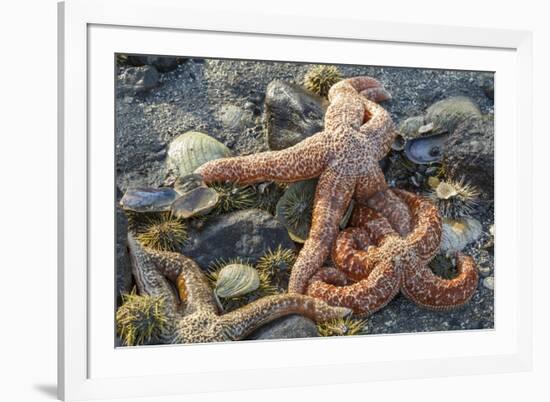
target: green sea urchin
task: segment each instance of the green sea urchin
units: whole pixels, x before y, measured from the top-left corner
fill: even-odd
[[[277,204],[276,209],[276,217],[287,229],[292,240],[300,243],[304,243],[308,236],[311,223],[314,197],[317,180],[314,179],[305,181],[294,183],[289,186]]]
[[[468,183],[467,184],[463,178],[457,181],[449,180],[440,182],[433,190],[428,193],[428,197],[438,206],[440,213],[443,217],[454,219],[470,216],[476,207],[478,198],[480,194],[479,190]]]
[[[249,208],[253,207],[257,201],[255,188],[252,186],[241,186],[229,183],[214,183],[209,186],[214,189],[219,195],[219,200],[211,213],[216,214],[216,215]]]
[[[326,65],[318,65],[309,69],[304,78],[304,85],[308,90],[326,98],[331,87],[342,79],[341,73],[336,66]]]
[[[169,321],[164,309],[165,307],[165,300],[163,296],[148,296],[137,295],[134,290],[132,293],[122,295],[123,304],[117,309],[116,315],[117,333],[125,346],[133,346],[154,343],[160,338],[162,333],[166,331],[169,325]]]
[[[320,335],[325,337],[332,336],[348,336],[364,334],[366,330],[367,320],[360,320],[348,317],[347,317],[316,324]]]
[[[293,250],[284,248],[279,245],[275,250],[268,250],[259,260],[256,266],[259,271],[269,273],[274,283],[281,289],[285,289],[288,284],[289,275],[292,267],[296,259],[296,252]]]
[[[144,246],[161,251],[176,251],[181,248],[188,236],[187,230],[187,226],[184,220],[173,216],[169,213],[157,213],[153,214],[148,214],[141,217],[132,216],[130,228],[136,232],[136,237]]]

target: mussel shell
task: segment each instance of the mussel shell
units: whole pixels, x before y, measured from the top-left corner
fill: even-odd
[[[209,212],[215,207],[219,199],[218,193],[213,189],[206,187],[198,187],[182,195],[172,204],[171,209],[172,214],[177,217],[186,219],[194,216],[207,214]]]
[[[189,175],[179,176],[174,183],[174,189],[180,194],[184,194],[199,187],[207,187],[201,175],[197,174],[187,174]]]
[[[128,189],[120,201],[120,204],[123,209],[138,212],[160,212],[169,211],[173,202],[180,196],[174,189],[167,187],[162,187],[160,188],[132,188]]]
[[[216,283],[215,292],[218,297],[229,298],[239,297],[254,291],[258,289],[260,285],[260,279],[257,270],[250,266],[242,264],[231,264],[224,267],[219,271]]]
[[[180,135],[171,141],[167,154],[167,167],[177,173],[177,175],[182,176],[193,173],[197,168],[208,161],[231,156],[231,151],[225,145],[206,134],[199,132],[190,131]]]
[[[439,161],[442,159],[445,149],[446,142],[449,137],[449,133],[439,134],[416,138],[408,140],[404,147],[405,154],[409,160],[417,164],[427,164]]]

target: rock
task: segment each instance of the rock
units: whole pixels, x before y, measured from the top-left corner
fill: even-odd
[[[140,67],[130,67],[124,70],[118,78],[118,94],[123,95],[134,95],[140,93],[146,92],[158,86],[159,82],[159,74],[157,70],[154,66],[144,66]]]
[[[322,98],[297,85],[281,81],[275,80],[268,85],[265,100],[265,119],[267,130],[267,137],[269,148],[273,150],[285,149],[322,130],[324,116],[328,103]]]
[[[317,328],[313,321],[300,315],[289,315],[273,321],[261,327],[248,336],[247,339],[257,340],[276,339],[306,338],[319,336]]]
[[[168,72],[176,69],[178,65],[181,58],[176,57],[164,56],[154,56],[136,55],[127,56],[126,63],[134,66],[153,65],[158,71],[163,72]]]
[[[251,124],[253,119],[253,110],[243,109],[237,106],[229,104],[226,104],[221,107],[218,115],[225,129],[231,131],[241,131]]]
[[[494,290],[494,276],[489,276],[483,279],[483,286],[488,289],[493,290]]]
[[[430,131],[434,130],[434,133],[449,133],[453,136],[456,131],[467,132],[480,132],[481,113],[478,107],[470,98],[462,96],[457,96],[444,99],[433,104],[426,111],[425,120],[426,124],[432,124]]]
[[[481,276],[486,277],[488,277],[492,272],[492,270],[490,266],[486,265],[480,265],[479,267],[478,265],[478,270]]]
[[[213,262],[221,260],[228,260],[239,257],[251,263],[255,263],[268,249],[275,250],[279,245],[283,248],[295,249],[295,245],[290,239],[286,230],[272,215],[265,211],[257,209],[247,209],[218,216],[207,220],[202,228],[191,228],[188,242],[184,245],[182,253],[194,259],[203,269],[207,269]]]
[[[451,253],[461,251],[469,244],[479,239],[482,233],[482,225],[478,220],[471,218],[466,218],[454,220],[446,218],[444,218],[442,228],[441,251],[445,253]]]
[[[122,209],[117,207],[116,210],[116,235],[117,239],[116,246],[116,287],[117,307],[122,303],[121,296],[122,294],[131,292],[133,285],[133,279],[129,257],[126,244],[128,225],[126,216]]]
[[[453,177],[465,177],[468,182],[481,190],[485,198],[493,199],[494,179],[494,130],[493,115],[488,115],[483,120],[480,132],[469,130],[457,130],[448,140],[446,145],[445,156],[446,165],[449,175]]]

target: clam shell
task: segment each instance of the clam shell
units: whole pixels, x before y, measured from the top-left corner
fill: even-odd
[[[478,220],[471,218],[458,219],[456,220],[445,218],[443,221],[442,230],[441,251],[445,253],[451,253],[461,251],[469,244],[479,239],[482,233],[482,225]]]
[[[174,189],[167,187],[163,187],[159,188],[132,188],[128,189],[120,201],[120,204],[123,209],[138,212],[160,212],[169,211],[173,202],[177,199],[179,195]]]
[[[198,187],[183,194],[172,204],[171,209],[172,214],[177,217],[186,219],[194,216],[207,214],[209,212],[215,207],[219,199],[218,193],[213,189],[206,187]]]
[[[206,134],[199,132],[190,131],[180,135],[171,141],[167,154],[167,167],[178,175],[183,176],[193,173],[197,168],[208,161],[231,156],[231,152],[225,145]]]
[[[405,154],[410,161],[419,164],[427,164],[441,160],[444,152],[446,142],[450,135],[444,132],[443,134],[439,134],[416,138],[408,140],[405,146]]]
[[[215,292],[218,297],[225,298],[230,298],[242,296],[258,289],[260,285],[260,279],[257,270],[250,266],[241,264],[231,264],[222,268],[219,273],[216,283]]]

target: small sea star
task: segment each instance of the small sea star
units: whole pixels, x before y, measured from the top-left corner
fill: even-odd
[[[360,206],[354,211],[351,223],[352,227],[341,232],[333,250],[333,261],[339,269],[327,268],[320,270],[312,277],[307,294],[327,301],[330,305],[351,307],[356,315],[368,315],[382,308],[394,298],[399,291],[421,307],[436,310],[445,310],[458,307],[468,302],[476,290],[478,282],[478,272],[473,259],[469,256],[458,254],[457,259],[458,276],[449,280],[439,277],[433,273],[427,264],[438,252],[441,238],[441,221],[437,208],[428,201],[408,192],[395,189],[391,190],[408,205],[412,214],[413,230],[404,237],[400,236],[383,216],[366,206]]]
[[[178,253],[156,251],[144,247],[129,233],[128,242],[132,263],[132,268],[140,295],[160,296],[164,298],[165,313],[171,325],[159,337],[163,343],[183,343],[216,342],[242,339],[258,327],[279,317],[291,314],[301,314],[319,322],[345,317],[351,313],[350,309],[343,307],[332,307],[322,301],[305,295],[283,294],[265,297],[226,314],[220,314],[216,300],[208,281],[198,265],[192,260]],[[177,287],[178,294],[174,293],[173,284]]]
[[[292,293],[304,293],[310,278],[324,263],[337,236],[339,223],[353,196],[359,202],[376,204],[377,197],[383,197],[386,210],[382,212],[401,234],[410,229],[410,217],[406,208],[398,208],[402,201],[387,191],[387,184],[378,163],[389,151],[395,136],[395,129],[389,113],[376,103],[390,98],[389,94],[376,79],[368,77],[356,77],[343,80],[333,86],[329,92],[330,104],[326,112],[324,130],[287,149],[211,161],[198,168],[195,172],[201,175],[206,183],[230,181],[241,183],[250,183],[267,181],[292,182],[319,177],[316,192],[310,233],[292,269],[288,290]],[[394,209],[392,203],[398,205]]]

